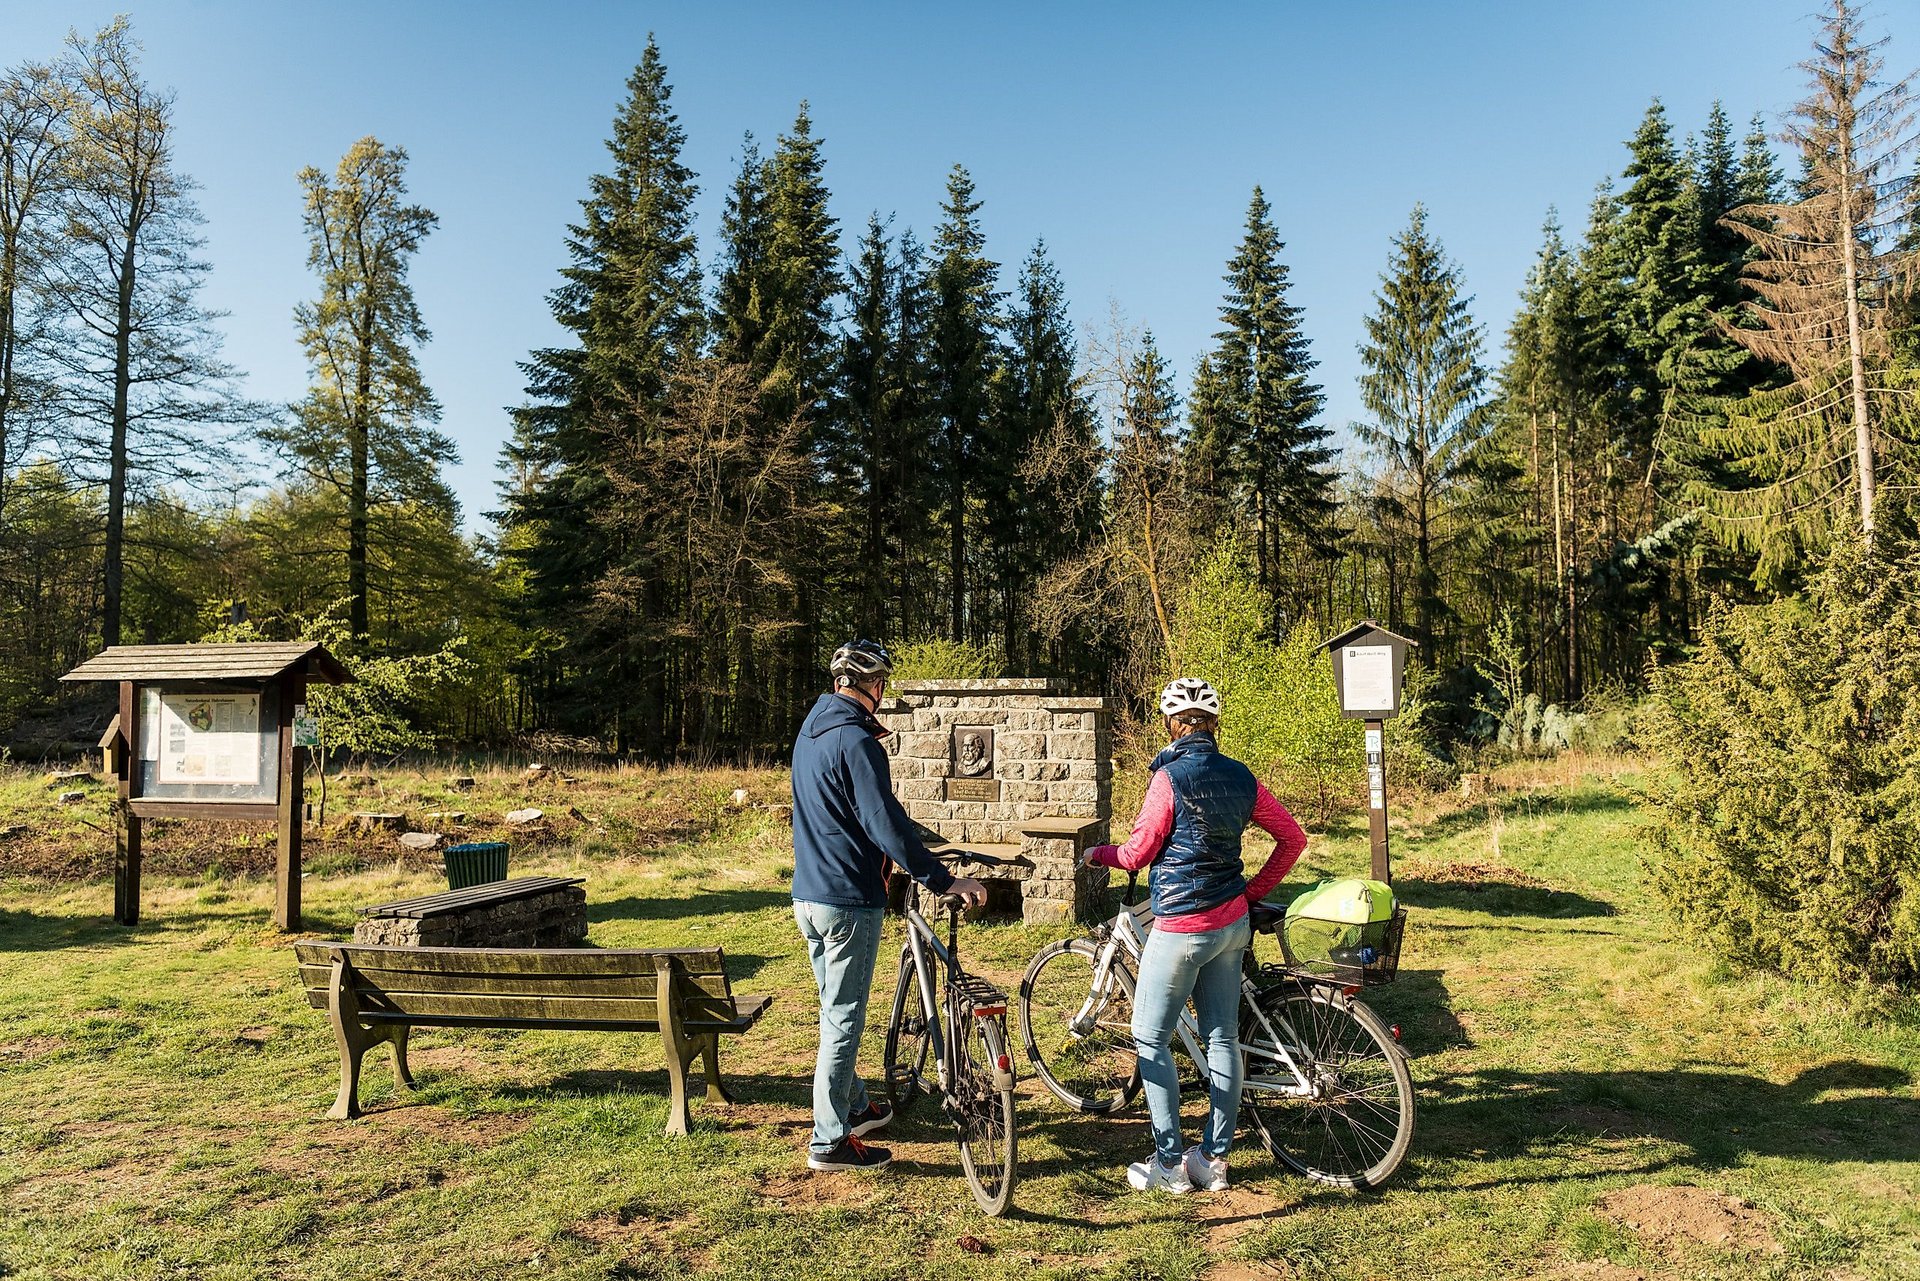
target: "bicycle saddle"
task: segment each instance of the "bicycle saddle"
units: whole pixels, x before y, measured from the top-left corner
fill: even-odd
[[[1251,927],[1255,932],[1272,932],[1285,920],[1286,908],[1280,905],[1261,902],[1250,905],[1249,916]]]

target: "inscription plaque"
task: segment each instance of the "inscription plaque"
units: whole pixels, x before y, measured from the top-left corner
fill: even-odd
[[[948,778],[945,787],[945,799],[949,801],[990,802],[999,802],[1001,786],[999,780],[988,778]]]

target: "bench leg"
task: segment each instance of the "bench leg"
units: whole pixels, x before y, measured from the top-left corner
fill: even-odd
[[[669,1109],[664,1131],[668,1135],[687,1135],[690,1131],[691,1117],[687,1085],[688,1069],[691,1057],[687,1050],[691,1047],[677,1046],[668,1041],[665,1056],[670,1085]]]
[[[335,1030],[340,1056],[340,1085],[335,1103],[327,1113],[328,1119],[341,1120],[353,1119],[361,1115],[357,1100],[357,1091],[363,1058],[367,1046],[357,1026],[336,1024]]]
[[[710,1033],[703,1036],[700,1051],[706,1085],[706,1097],[709,1102],[719,1104],[731,1104],[735,1101],[722,1084],[718,1063],[718,1046],[719,1038],[717,1033]]]
[[[390,1056],[398,1087],[411,1090],[416,1085],[407,1064],[407,1054],[409,1025],[397,1024],[386,1027]]]

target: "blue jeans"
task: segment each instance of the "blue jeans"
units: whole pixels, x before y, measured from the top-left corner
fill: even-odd
[[[814,1078],[813,1108],[814,1122],[809,1152],[823,1157],[850,1135],[849,1116],[868,1107],[868,1093],[856,1070],[857,1053],[863,1032],[883,917],[883,908],[853,908],[795,900],[794,916],[808,949],[820,1003],[819,1047]]]
[[[1243,1074],[1238,1035],[1242,958],[1251,941],[1251,923],[1244,918],[1213,931],[1185,934],[1156,929],[1150,931],[1143,949],[1136,990],[1132,1025],[1157,1156],[1164,1165],[1171,1165],[1184,1154],[1179,1115],[1179,1081],[1170,1046],[1180,1017],[1191,997],[1207,1062],[1205,1068],[1209,1086],[1210,1115],[1199,1147],[1208,1158],[1224,1158],[1234,1138]]]

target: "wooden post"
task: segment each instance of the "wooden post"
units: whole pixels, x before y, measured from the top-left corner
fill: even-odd
[[[138,924],[140,909],[141,855],[142,820],[132,812],[130,801],[139,794],[140,701],[136,684],[123,680],[120,684],[119,707],[120,722],[127,745],[126,765],[118,780],[115,832],[114,920],[120,924],[133,927]]]
[[[297,932],[301,927],[301,871],[302,859],[304,762],[301,749],[295,746],[294,708],[305,699],[306,676],[302,673],[288,672],[277,682],[279,689],[279,763],[276,868],[275,924],[284,931]]]
[[[1364,721],[1369,790],[1369,820],[1371,843],[1371,878],[1388,884],[1392,881],[1390,861],[1384,776],[1384,722],[1380,719],[1368,719]]]

